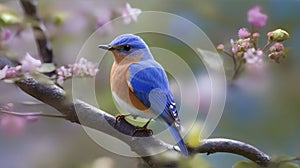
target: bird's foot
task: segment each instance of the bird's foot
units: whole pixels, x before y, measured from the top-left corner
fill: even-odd
[[[138,132],[142,132],[141,131],[146,133],[146,135],[150,135],[149,134],[152,136],[153,135],[153,131],[152,130],[147,128],[151,120],[150,118],[149,121],[142,127],[140,127],[134,130],[134,133],[133,131],[132,136],[136,135]]]
[[[114,118],[116,118],[114,125],[114,127],[116,127],[117,123],[121,121],[122,120],[123,120],[127,117],[132,116],[132,114],[120,114],[122,115],[118,115]]]

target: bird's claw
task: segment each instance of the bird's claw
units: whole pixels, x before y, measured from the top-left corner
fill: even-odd
[[[150,133],[151,137],[153,135],[153,131],[152,130],[145,127],[140,127],[136,129],[135,129],[132,134],[132,136],[134,136],[139,132],[145,132],[145,135],[149,135]]]
[[[130,114],[124,114],[126,115],[122,114],[120,115],[118,115],[114,118],[116,118],[114,125],[114,129],[119,121],[120,123],[120,121],[125,119],[127,117],[132,115]]]
[[[148,122],[142,127],[140,127],[135,130],[134,131],[132,134],[133,137],[137,132],[141,131],[146,132],[147,135],[151,134],[150,135],[152,136],[153,135],[153,131],[152,130],[147,128],[151,120],[152,119],[148,120]]]

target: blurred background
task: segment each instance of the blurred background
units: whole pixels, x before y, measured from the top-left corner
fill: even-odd
[[[191,21],[203,30],[215,46],[222,43],[229,48],[231,38],[236,39],[238,30],[242,27],[251,27],[247,21],[247,10],[259,4],[263,13],[268,15],[267,25],[260,29],[261,36],[259,44],[261,48],[267,41],[267,33],[278,28],[283,29],[290,33],[290,38],[283,43],[288,50],[286,59],[282,63],[277,64],[267,59],[259,66],[246,67],[242,74],[234,81],[228,81],[226,103],[223,115],[216,129],[210,137],[221,137],[235,139],[251,144],[272,156],[279,156],[283,155],[300,156],[300,136],[299,132],[300,106],[300,60],[299,53],[300,31],[299,12],[300,0],[264,0],[246,0],[242,2],[238,0],[191,0],[187,1],[173,0],[155,1],[129,1],[132,8],[138,8],[143,11],[161,11],[173,13]],[[41,118],[34,122],[20,124],[13,130],[0,128],[0,167],[19,168],[55,167],[60,168],[137,167],[139,163],[137,159],[121,156],[110,152],[102,148],[90,139],[80,126],[61,119]],[[95,30],[110,20],[121,16],[128,1],[76,0],[53,1],[39,0],[39,11],[46,24],[53,46],[55,56],[54,60],[59,66],[73,63],[85,42]],[[205,68],[203,64],[188,47],[183,47],[179,41],[154,34],[149,33],[141,35],[151,47],[161,47],[166,48],[181,56],[190,66],[198,79],[202,101],[193,103],[199,103],[201,108],[198,123],[202,123],[208,109],[210,97],[206,89],[210,87]],[[21,91],[13,85],[0,82],[0,104],[14,103],[14,111],[41,111],[54,114],[58,112],[46,105],[35,103],[35,100]],[[100,107],[114,115],[117,110],[114,106],[109,87],[109,71],[113,61],[112,57],[106,57],[99,66],[100,71],[96,78],[96,92]],[[7,46],[16,55],[24,55],[27,51],[34,56],[38,55],[31,30],[25,28],[18,37],[12,37],[7,40]],[[207,156],[203,154],[197,155],[207,167],[231,167],[235,162],[246,159],[232,154],[217,153]],[[22,17],[22,9],[17,1],[13,0],[5,1],[1,0],[1,9],[6,6]],[[97,33],[98,37],[110,41],[110,34],[116,28],[112,27]],[[230,59],[224,56],[224,63],[227,76],[230,80],[232,64]],[[186,25],[170,25],[176,30],[184,30]],[[71,81],[66,81],[64,87],[70,91]],[[176,91],[176,81],[170,80],[172,89]],[[89,57],[96,57],[98,53],[91,52]],[[12,28],[12,34],[17,30]],[[99,45],[95,41],[95,46]]]

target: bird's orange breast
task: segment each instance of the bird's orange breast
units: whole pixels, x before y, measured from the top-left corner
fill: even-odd
[[[128,82],[129,78],[129,67],[131,64],[140,60],[140,58],[134,58],[136,59],[125,60],[124,58],[122,62],[118,62],[115,60],[111,70],[110,80],[111,86],[111,90],[121,99],[129,105],[130,105],[139,110],[145,110],[149,109],[134,95],[133,89]]]

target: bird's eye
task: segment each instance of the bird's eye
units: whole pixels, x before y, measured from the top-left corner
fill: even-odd
[[[129,51],[131,48],[131,46],[127,44],[127,45],[124,46],[124,50],[127,51]]]

